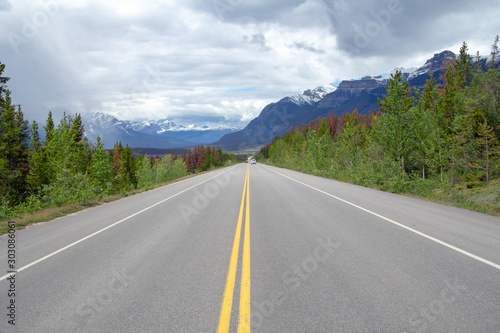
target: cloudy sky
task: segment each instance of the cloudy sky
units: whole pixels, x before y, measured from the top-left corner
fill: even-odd
[[[105,112],[124,120],[160,119],[166,118],[183,122],[223,121],[242,126],[258,115],[266,104],[301,91],[341,80],[385,73],[399,66],[407,67],[420,66],[435,53],[445,50],[458,51],[463,40],[468,43],[470,54],[488,55],[495,36],[500,33],[500,0],[362,0],[356,1],[336,0],[0,0],[0,62],[4,63],[15,103],[21,104],[27,118],[44,120],[49,110],[67,109],[74,113]]]

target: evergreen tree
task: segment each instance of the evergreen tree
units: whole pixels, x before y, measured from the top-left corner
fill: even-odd
[[[113,176],[114,178],[118,176],[121,169],[123,165],[121,157],[123,151],[123,147],[121,143],[122,142],[116,142],[114,146],[112,159],[113,165]]]
[[[90,145],[87,138],[84,135],[84,126],[80,114],[76,114],[75,117],[65,116],[66,122],[65,130],[69,131],[70,142],[69,145],[70,153],[68,163],[69,161],[70,170],[74,173],[78,173],[85,174],[91,162],[91,152]]]
[[[41,149],[42,145],[39,134],[39,128],[38,123],[34,120],[33,119],[32,124],[30,131],[30,141],[29,148],[30,146],[30,151],[38,151]]]
[[[119,173],[120,177],[123,180],[122,187],[127,189],[130,185],[137,189],[136,166],[136,162],[131,150],[131,149],[127,144],[122,154],[121,158],[122,162],[122,166]]]
[[[2,75],[5,68],[5,64],[2,64],[0,61],[0,98],[2,97],[5,91],[6,83],[11,79],[8,77],[3,77]]]
[[[30,132],[31,139],[30,143],[29,162],[29,172],[27,177],[28,187],[31,194],[35,194],[39,192],[41,186],[49,183],[47,175],[47,161],[45,151],[45,147],[42,146],[39,135],[38,128],[38,124],[33,120]]]
[[[468,47],[465,41],[464,41],[460,49],[458,57],[456,64],[458,79],[458,83],[459,89],[462,89],[469,84],[472,79],[473,73],[472,61],[472,57],[468,53]]]
[[[47,173],[50,183],[54,183],[59,175],[67,175],[71,177],[76,174],[85,175],[91,162],[91,151],[90,146],[86,138],[80,141],[76,141],[77,136],[73,130],[73,118],[64,115],[59,124],[52,132],[52,138],[45,143],[45,148],[48,164]]]
[[[322,118],[321,121],[319,128],[317,131],[317,136],[320,137],[321,137],[326,133],[330,134],[329,131],[329,127],[327,122],[326,119]]]
[[[97,140],[95,147],[93,151],[91,163],[89,169],[89,175],[91,179],[98,187],[101,193],[109,194],[111,187],[112,180],[113,166],[110,156],[105,150],[100,138],[98,135]]]
[[[429,172],[428,168],[434,165],[435,153],[438,149],[436,135],[438,130],[434,127],[438,123],[434,120],[435,115],[430,108],[426,108],[426,106],[422,96],[421,97],[417,91],[416,95],[420,100],[418,104],[410,109],[410,120],[413,125],[413,135],[411,143],[411,154],[413,163],[412,168],[421,170],[422,178],[424,181]],[[429,86],[426,86],[426,89],[433,89]],[[426,94],[431,94],[434,92],[426,92]]]
[[[45,131],[45,146],[47,146],[49,141],[51,141],[53,137],[54,127],[54,123],[52,113],[53,112],[49,111],[48,117],[46,121],[46,126],[44,127]]]
[[[478,110],[486,115],[488,124],[496,130],[497,139],[500,139],[500,71],[496,68],[491,68],[485,72],[477,73],[474,78],[467,91],[467,99],[469,108],[473,110]],[[478,117],[478,122],[482,122],[482,118]]]
[[[475,61],[473,67],[473,78],[479,74],[483,72],[483,66],[484,62],[481,58],[479,51],[478,50],[475,57]]]
[[[426,162],[429,166],[434,168],[439,172],[441,181],[442,183],[444,180],[444,171],[447,166],[449,157],[448,138],[441,125],[443,121],[444,115],[441,108],[441,95],[439,94],[435,79],[432,73],[426,83],[422,96],[421,103],[424,111],[427,117],[428,124],[422,124],[424,127],[428,125],[429,132],[418,130],[423,140],[427,140],[428,146],[426,146]],[[415,124],[418,126],[420,122],[425,121],[424,119],[416,119],[417,123]],[[423,177],[425,180],[425,170],[423,170]],[[424,138],[425,134],[429,137]]]
[[[493,128],[489,126],[486,120],[480,124],[478,135],[478,147],[481,153],[481,157],[473,166],[474,168],[484,170],[486,183],[490,182],[492,171],[498,170],[500,155],[500,146],[495,134]]]
[[[449,134],[452,132],[452,129],[455,118],[458,113],[458,107],[456,99],[459,91],[456,67],[452,62],[447,65],[447,70],[444,76],[444,82],[443,97],[441,100],[441,108],[443,111],[443,120],[441,126],[444,131]]]
[[[77,143],[82,141],[84,137],[84,127],[81,116],[80,114],[76,114],[76,116],[72,119],[71,124],[71,133],[74,141]]]
[[[498,60],[499,51],[498,44],[499,40],[499,36],[498,34],[495,38],[494,44],[492,46],[491,54],[491,58],[489,63],[489,67],[491,68],[494,68],[496,63],[499,59]]]
[[[0,200],[9,202],[13,205],[21,202],[28,196],[27,189],[26,179],[28,172],[28,142],[29,138],[28,125],[28,121],[24,120],[24,116],[19,105],[17,109],[12,103],[9,90],[5,89],[0,96],[0,188]]]
[[[383,100],[379,99],[380,109],[382,113],[377,132],[380,143],[388,155],[398,161],[401,171],[405,171],[405,162],[410,151],[410,147],[409,143],[411,136],[411,124],[409,120],[409,111],[414,103],[414,98],[412,97],[408,82],[404,82],[402,72],[398,71],[391,75],[390,84],[386,88],[386,94]]]
[[[359,164],[362,159],[369,140],[369,135],[367,126],[360,121],[360,117],[356,109],[352,114],[345,114],[342,118],[343,124],[336,137],[337,142],[336,153],[335,151],[336,157],[335,159],[341,170],[347,170],[350,172],[354,172],[355,167]]]

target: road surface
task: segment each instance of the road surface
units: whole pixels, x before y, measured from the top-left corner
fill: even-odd
[[[202,175],[28,228],[0,238],[0,332],[6,332],[363,332],[500,332],[500,218],[485,215],[263,165],[242,164]]]

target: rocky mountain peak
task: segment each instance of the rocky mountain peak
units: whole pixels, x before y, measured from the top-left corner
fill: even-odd
[[[300,106],[311,105],[319,101],[326,95],[335,91],[338,88],[332,85],[328,85],[326,86],[321,86],[311,89],[306,90],[299,94],[282,99],[282,101],[288,102],[289,101],[296,104]]]
[[[442,51],[444,52],[434,54],[432,58],[427,60],[425,64],[412,73],[411,74],[408,79],[411,79],[420,75],[428,73],[433,73],[437,71],[442,69],[443,65],[444,64],[449,61],[455,60],[456,56],[453,52],[449,51]]]

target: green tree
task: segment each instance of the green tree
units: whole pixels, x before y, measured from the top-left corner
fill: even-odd
[[[73,173],[80,173],[85,174],[91,162],[91,149],[88,140],[84,135],[84,126],[80,114],[77,114],[73,117],[68,117],[67,126],[71,137],[70,148],[71,155],[70,156],[70,163],[71,169]]]
[[[121,155],[121,162],[122,164],[119,173],[120,184],[122,189],[126,189],[130,187],[137,188],[136,167],[136,162],[131,149],[127,144]]]
[[[84,131],[85,133],[84,127],[81,116],[81,114],[76,114],[74,118],[72,118],[71,123],[71,132],[73,139],[76,143],[81,142],[84,138]]]
[[[489,63],[489,67],[492,68],[494,68],[496,63],[499,59],[498,60],[499,52],[498,43],[500,38],[498,34],[495,38],[495,40],[492,46],[491,54],[491,58]]]
[[[108,153],[104,148],[103,144],[100,137],[98,135],[97,141],[92,154],[91,163],[89,169],[89,174],[90,178],[98,187],[100,192],[106,194],[110,194],[112,185],[112,181],[113,165],[111,159],[111,157]]]
[[[473,110],[478,110],[486,115],[488,124],[496,130],[497,139],[500,139],[500,71],[495,68],[491,68],[485,72],[477,73],[470,85],[467,89],[466,96],[469,107]]]
[[[139,156],[137,159],[137,169],[136,171],[137,187],[142,188],[154,185],[156,181],[156,174],[151,159],[139,154]]]
[[[161,160],[156,163],[154,167],[154,171],[156,178],[156,183],[160,184],[167,183],[171,176],[173,160],[172,155],[166,155],[161,158]]]
[[[351,115],[347,114],[343,116],[343,124],[340,130],[336,136],[337,144],[335,158],[342,171],[347,171],[348,174],[353,175],[357,172],[356,168],[362,164],[366,154],[365,150],[370,139],[369,136],[369,131],[365,124],[360,121],[357,109]]]
[[[123,152],[123,147],[121,143],[122,142],[116,142],[114,146],[112,159],[113,165],[113,177],[116,178],[119,174],[119,172],[123,165],[121,158],[121,156]]]
[[[171,179],[175,179],[180,178],[188,174],[188,172],[186,164],[182,159],[178,158],[173,162],[172,166],[171,175]]]
[[[478,147],[481,154],[481,158],[472,166],[477,169],[483,170],[485,174],[485,180],[488,184],[491,178],[492,171],[496,171],[498,169],[500,156],[500,147],[499,142],[496,137],[495,133],[492,127],[488,125],[486,120],[480,124],[478,136]]]
[[[470,82],[472,80],[473,74],[472,57],[468,53],[468,46],[465,41],[464,41],[460,49],[458,57],[456,62],[456,66],[458,79],[458,83],[459,89],[465,88]]]
[[[378,123],[377,130],[378,141],[383,148],[386,154],[398,161],[401,171],[405,171],[405,162],[410,152],[410,140],[412,136],[411,130],[412,130],[408,112],[414,103],[414,99],[409,88],[409,83],[404,81],[401,71],[396,71],[396,73],[391,75],[389,86],[386,87],[386,94],[383,100],[379,100],[382,114]]]
[[[48,184],[49,182],[47,175],[47,161],[45,151],[45,147],[43,146],[39,136],[38,124],[33,120],[30,132],[31,139],[30,143],[29,160],[29,172],[27,177],[27,181],[30,194],[37,194],[43,184]]]
[[[23,201],[28,195],[26,179],[28,172],[28,142],[29,138],[28,125],[28,121],[24,120],[24,116],[19,105],[17,109],[12,103],[10,90],[2,88],[2,92],[0,96],[0,197],[1,201],[6,201],[13,205],[17,204]]]
[[[90,145],[85,137],[80,141],[76,141],[78,137],[73,129],[73,118],[64,115],[59,124],[52,132],[52,137],[50,141],[46,141],[45,147],[47,156],[48,166],[48,175],[50,183],[53,183],[64,170],[65,175],[72,174],[86,174],[88,168],[91,162],[91,152]]]
[[[54,123],[52,113],[53,112],[49,111],[47,120],[46,121],[46,126],[44,127],[45,133],[45,146],[49,145],[48,144],[52,139],[54,135],[53,133],[54,131]]]
[[[444,171],[448,163],[448,150],[447,137],[440,125],[443,118],[443,113],[440,107],[440,97],[434,76],[431,74],[422,93],[417,90],[415,93],[417,97],[417,105],[410,109],[410,121],[413,128],[413,137],[411,151],[411,155],[414,162],[413,168],[417,168],[421,171],[422,179],[425,179],[430,172],[435,171],[440,174],[441,181],[444,181]]]
[[[441,102],[441,108],[443,111],[443,120],[441,124],[442,129],[447,133],[451,134],[456,115],[459,114],[459,110],[457,102],[457,96],[459,92],[459,87],[456,68],[453,63],[448,63],[447,70],[444,75],[444,85],[442,97]]]
[[[3,77],[2,75],[4,71],[5,67],[5,64],[2,64],[0,61],[0,98],[2,97],[6,90],[6,83],[11,79],[8,77]]]

